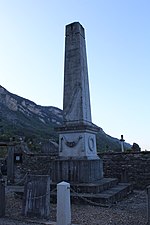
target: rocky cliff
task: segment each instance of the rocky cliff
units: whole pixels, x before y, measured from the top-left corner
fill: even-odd
[[[56,136],[53,130],[53,127],[62,123],[62,110],[59,109],[55,107],[46,107],[38,105],[31,101],[11,93],[1,86],[0,87],[0,123],[1,139],[5,137],[6,138],[12,136],[32,136],[36,136],[46,138],[54,136],[55,137]]]
[[[5,87],[0,86],[0,140],[9,140],[10,137],[22,137],[28,139],[26,140],[33,139],[37,142],[41,142],[41,139],[45,141],[50,139],[54,139],[58,141],[58,134],[54,131],[54,127],[61,124],[63,120],[63,114],[61,109],[55,107],[49,106],[46,107],[38,105],[31,101],[11,93],[4,88]],[[120,150],[120,142],[119,140],[108,135],[101,129],[97,136],[97,142],[99,151],[100,150],[106,151],[111,150]],[[128,149],[130,146],[129,144],[125,144]]]

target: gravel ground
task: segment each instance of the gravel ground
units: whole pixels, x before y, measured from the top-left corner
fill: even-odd
[[[105,208],[96,206],[86,205],[71,205],[72,221],[73,224],[88,225],[146,225],[147,217],[147,200],[146,191],[135,191],[125,199],[109,208]],[[32,221],[26,218],[21,215],[22,203],[22,199],[18,198],[11,193],[7,193],[6,200],[6,218],[0,218],[0,225],[29,225],[34,224],[38,225],[45,224],[52,224],[47,221],[40,221],[36,218]],[[56,205],[51,203],[51,212],[50,221],[56,221]]]

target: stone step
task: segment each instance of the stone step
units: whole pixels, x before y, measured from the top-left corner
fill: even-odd
[[[73,190],[78,193],[100,193],[111,188],[112,187],[116,186],[118,183],[118,179],[116,178],[103,178],[103,179],[96,181],[98,182],[90,183],[72,183],[71,181],[70,185]],[[55,189],[57,185],[56,183],[52,182],[51,185],[51,190]]]
[[[76,192],[79,193],[100,193],[113,187],[117,185],[118,183],[118,179],[116,178],[104,178],[95,183],[72,183],[70,184],[72,189]],[[23,192],[24,186],[12,185],[6,187],[8,191],[17,192]],[[51,182],[50,187],[51,185],[51,190],[52,190],[56,189],[57,185],[56,183]]]
[[[24,191],[24,186],[10,185],[9,187],[7,184],[6,188],[6,192],[10,192],[23,193]]]
[[[120,201],[125,197],[132,192],[133,188],[131,184],[127,183],[119,183],[119,184],[104,191],[100,193],[80,193],[71,188],[71,202],[77,204],[90,204],[98,206],[103,206],[107,207]],[[52,192],[51,195],[51,201],[54,203],[56,203],[56,197],[57,193],[56,192]]]
[[[71,183],[71,188],[75,191],[79,193],[100,193],[113,187],[117,185],[118,183],[118,179],[116,178],[104,178],[95,183],[87,183],[75,184]]]
[[[91,204],[99,206],[109,206],[118,202],[119,201],[120,201],[125,197],[132,192],[133,188],[133,187],[131,184],[127,183],[120,183],[103,191],[98,193],[99,192],[94,193],[90,192],[76,192],[71,186],[71,199],[72,203],[79,204]],[[10,191],[17,193],[22,195],[24,191],[24,186],[7,186],[6,190],[9,192]],[[56,203],[57,190],[56,187],[54,189],[50,189],[52,190],[50,194],[51,202]],[[95,187],[95,184],[88,184],[90,187],[90,185]]]
[[[73,202],[84,203],[85,201],[85,205],[87,203],[95,204],[93,205],[105,206],[109,206],[120,201],[125,197],[132,192],[133,188],[131,184],[127,183],[120,183],[114,187],[111,188],[100,193],[91,194],[89,193],[75,193],[74,190],[71,194],[71,195]]]

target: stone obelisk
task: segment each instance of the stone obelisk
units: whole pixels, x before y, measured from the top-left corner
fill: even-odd
[[[89,87],[88,75],[87,60],[86,51],[85,34],[84,29],[79,22],[75,22],[66,26],[65,49],[64,81],[63,111],[64,115],[64,124],[56,129],[59,133],[59,159],[55,166],[56,170],[60,170],[60,171],[57,177],[66,181],[83,182],[92,182],[99,179],[103,178],[103,169],[102,162],[99,158],[97,154],[96,143],[96,133],[100,130],[97,126],[92,123],[91,116],[90,96]]]
[[[84,29],[80,24],[76,22],[77,23],[73,23],[66,26],[65,49],[65,56],[64,79],[64,90],[63,109],[66,122],[73,123],[82,122],[87,123],[87,122],[91,123],[91,108],[90,103],[89,84],[88,77],[87,58],[86,54],[85,35]]]

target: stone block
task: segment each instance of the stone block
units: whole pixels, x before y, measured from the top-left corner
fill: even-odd
[[[28,175],[26,183],[24,189],[23,209],[23,215],[31,217],[48,218],[49,218],[50,214],[50,176],[44,175]]]
[[[64,180],[68,182],[80,183],[84,183],[97,182],[101,179],[103,178],[103,163],[101,159],[91,160],[86,160],[88,159],[82,160],[84,159],[78,160],[71,159],[67,160],[63,160],[59,159],[52,162],[52,166],[53,170],[51,176],[53,182],[60,182]]]
[[[77,159],[83,157],[81,158],[87,157],[87,159],[98,159],[96,147],[96,135],[91,132],[84,131],[82,132],[78,132],[74,131],[74,133],[70,132],[62,134],[59,135],[59,156],[64,158],[73,157]]]

